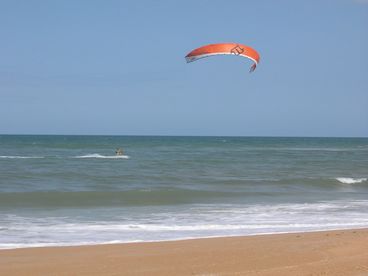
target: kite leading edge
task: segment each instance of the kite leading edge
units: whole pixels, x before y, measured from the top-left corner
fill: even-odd
[[[195,61],[199,59],[217,55],[234,55],[244,57],[249,59],[254,62],[250,68],[250,72],[253,72],[256,68],[256,67],[260,60],[260,56],[257,51],[250,47],[242,44],[234,43],[221,43],[217,44],[211,44],[203,46],[193,50],[185,56],[187,63]]]

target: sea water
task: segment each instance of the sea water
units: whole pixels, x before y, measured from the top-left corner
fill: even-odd
[[[1,135],[0,140],[0,248],[94,244],[125,242],[171,240],[204,237],[246,235],[368,227],[368,138],[273,138],[251,137],[186,137],[114,136],[41,136]],[[115,148],[123,148],[125,155],[115,156]]]

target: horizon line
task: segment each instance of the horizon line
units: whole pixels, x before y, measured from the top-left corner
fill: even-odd
[[[314,135],[309,136],[289,135],[291,136],[285,135],[281,135],[277,136],[273,135],[191,135],[189,134],[185,135],[163,134],[53,134],[41,133],[37,134],[17,133],[0,133],[0,136],[104,136],[127,137],[218,137],[241,138],[354,138],[363,139],[368,138],[368,136],[312,136]]]

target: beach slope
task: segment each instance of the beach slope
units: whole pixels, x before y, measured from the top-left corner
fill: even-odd
[[[0,250],[0,275],[161,275],[285,275],[368,275],[368,229],[329,231],[320,232],[283,234],[222,238],[214,238],[178,241],[86,246],[41,248],[30,248],[6,250]]]

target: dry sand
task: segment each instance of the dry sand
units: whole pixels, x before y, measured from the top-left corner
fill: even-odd
[[[162,276],[167,275],[272,275],[368,275],[368,228],[358,230],[349,230],[306,233],[265,235],[246,237],[216,238],[179,241],[87,246],[18,249],[8,250],[0,250],[0,275],[158,275]]]

